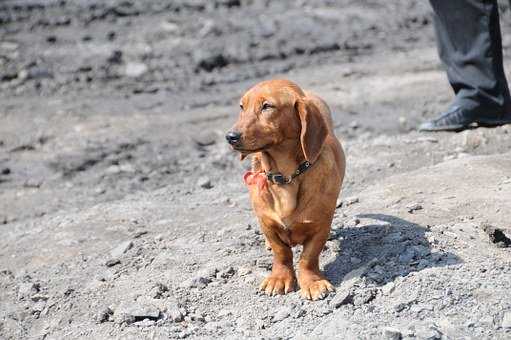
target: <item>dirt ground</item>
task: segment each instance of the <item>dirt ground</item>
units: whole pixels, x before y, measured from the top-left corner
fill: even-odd
[[[2,0],[0,10],[0,339],[211,339],[511,339],[511,126],[454,133],[421,134],[415,131],[416,124],[448,106],[452,94],[437,57],[429,4],[425,1],[300,1],[238,0],[110,1]],[[249,205],[248,194],[241,178],[248,161],[241,163],[225,144],[223,134],[235,122],[240,94],[259,80],[285,77],[322,96],[333,110],[336,132],[347,153],[347,174],[327,245],[321,257],[322,267],[337,292],[318,302],[303,301],[297,292],[270,298],[257,292],[258,284],[271,268],[271,258]],[[506,1],[501,7],[504,52],[507,70],[511,70],[511,15]]]

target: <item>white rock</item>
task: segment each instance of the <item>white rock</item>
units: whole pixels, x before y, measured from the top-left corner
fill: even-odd
[[[126,64],[125,71],[125,75],[129,77],[139,77],[146,73],[148,70],[148,68],[146,64],[138,62],[129,62]]]
[[[503,317],[502,326],[504,328],[510,329],[511,327],[511,312],[506,312]]]
[[[117,258],[121,256],[125,253],[130,249],[132,248],[133,244],[134,243],[130,240],[123,242],[113,249],[111,250],[110,254],[112,258]]]
[[[273,317],[272,321],[274,322],[278,322],[283,320],[287,318],[291,313],[291,308],[287,307],[283,307],[277,311]]]

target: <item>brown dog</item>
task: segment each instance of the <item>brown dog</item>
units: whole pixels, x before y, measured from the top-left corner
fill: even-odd
[[[345,157],[340,143],[334,135],[330,111],[325,102],[315,95],[303,91],[295,84],[286,80],[271,80],[259,83],[248,91],[241,99],[239,120],[225,137],[234,149],[241,153],[241,159],[252,153],[252,170],[245,174],[244,179],[249,189],[253,208],[257,216],[263,232],[274,254],[272,272],[261,284],[260,289],[271,295],[288,293],[294,289],[295,277],[291,247],[302,243],[303,248],[298,267],[298,281],[303,298],[315,300],[322,298],[335,289],[319,271],[319,256],[329,235],[332,220],[345,172]]]

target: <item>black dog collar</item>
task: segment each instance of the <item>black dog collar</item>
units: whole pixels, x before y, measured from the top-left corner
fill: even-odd
[[[292,175],[288,176],[284,176],[282,173],[278,172],[274,173],[270,172],[266,173],[266,174],[268,181],[269,181],[278,185],[283,185],[291,183],[294,178],[300,175],[306,171],[306,170],[312,166],[313,165],[309,162],[307,161],[303,161],[298,167]]]

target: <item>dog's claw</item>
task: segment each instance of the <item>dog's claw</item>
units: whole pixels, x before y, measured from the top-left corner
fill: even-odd
[[[265,294],[270,296],[281,295],[286,294],[293,291],[294,281],[294,277],[285,277],[287,276],[281,277],[275,277],[270,275],[269,277],[265,278],[259,287],[259,291],[264,291]]]
[[[315,301],[318,300],[323,299],[327,296],[329,292],[335,291],[335,289],[331,283],[326,280],[320,280],[316,281],[313,281],[309,283],[303,284],[300,291],[301,296],[306,299]]]

